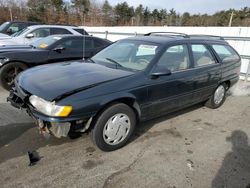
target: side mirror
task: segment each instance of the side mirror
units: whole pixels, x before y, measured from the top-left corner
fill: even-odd
[[[64,49],[65,51],[65,47],[57,47],[52,50],[59,53],[61,53]]]
[[[29,38],[34,38],[34,34],[32,33],[30,33],[26,35],[26,38],[31,39]]]
[[[162,66],[157,66],[151,74],[151,78],[153,79],[157,78],[161,76],[167,76],[172,74],[170,70]]]

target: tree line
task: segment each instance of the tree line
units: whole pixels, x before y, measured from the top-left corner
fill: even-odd
[[[212,15],[204,14],[191,14],[187,12],[181,14],[172,8],[172,9],[151,9],[142,5],[135,7],[129,5],[126,1],[117,4],[113,6],[106,0],[102,3],[98,3],[93,0],[0,0],[0,22],[12,20],[23,20],[39,22],[43,23],[56,24],[84,25],[89,26],[227,26],[232,18],[231,26],[250,26],[250,7],[245,7],[239,10],[231,9],[217,12]]]

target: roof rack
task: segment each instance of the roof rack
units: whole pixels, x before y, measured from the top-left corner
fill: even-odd
[[[143,35],[145,36],[158,35],[162,36],[166,35],[171,36],[180,36],[186,38],[188,38],[188,35],[184,33],[172,32],[151,32]]]
[[[188,35],[191,39],[192,37],[195,38],[208,38],[208,37],[213,39],[224,40],[224,38],[220,36],[213,35],[209,35],[195,34],[191,34],[193,35]]]
[[[145,36],[149,36],[153,35],[164,36],[166,35],[167,36],[173,37],[180,36],[184,38],[208,38],[220,40],[224,40],[224,38],[220,36],[212,35],[195,34],[187,35],[189,34],[174,32],[151,32],[143,35]]]

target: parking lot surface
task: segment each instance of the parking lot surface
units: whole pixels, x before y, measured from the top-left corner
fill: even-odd
[[[95,147],[86,133],[78,139],[57,139],[52,137],[47,140],[40,135],[36,126],[31,119],[25,113],[15,109],[6,102],[7,92],[0,90],[0,187],[126,187],[162,187],[166,188],[193,187],[202,188],[211,187],[245,187],[250,184],[250,147],[249,143],[250,131],[250,96],[229,96],[221,108],[213,110],[197,105],[169,115],[139,124],[130,143],[121,149],[113,152],[102,152]],[[29,167],[27,151],[37,151],[42,158],[36,165]]]

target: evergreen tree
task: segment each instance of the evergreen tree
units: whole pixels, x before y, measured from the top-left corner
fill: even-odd
[[[113,11],[112,7],[109,3],[108,0],[105,0],[105,1],[102,7],[103,19],[105,25],[112,25],[112,21]]]
[[[76,9],[77,13],[82,25],[85,25],[86,20],[86,16],[89,11],[90,7],[90,1],[88,0],[71,0],[73,7]]]

